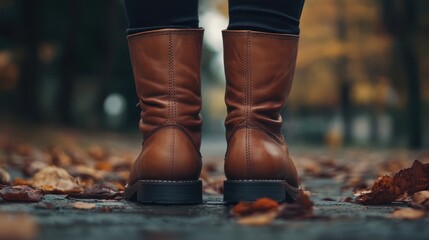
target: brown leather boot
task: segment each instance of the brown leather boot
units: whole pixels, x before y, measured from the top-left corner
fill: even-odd
[[[225,123],[227,132],[226,136],[228,145],[225,160],[225,172],[227,179],[224,184],[224,201],[231,203],[242,201],[253,201],[262,197],[268,197],[281,202],[294,200],[299,190],[299,184],[297,172],[293,162],[289,155],[288,148],[281,130],[282,124],[281,110],[284,106],[290,91],[295,68],[298,45],[298,36],[250,31],[239,31],[225,30],[223,33],[226,80],[226,93],[225,100],[227,105],[228,113]]]
[[[203,29],[162,29],[135,34],[128,37],[129,48],[139,103],[142,110],[139,127],[143,135],[142,149],[130,172],[128,187],[125,192],[125,199],[144,203],[167,204],[183,204],[202,203],[202,184],[199,180],[201,169],[201,160],[200,149],[202,120],[200,115],[201,105],[201,93],[200,68],[203,34]]]

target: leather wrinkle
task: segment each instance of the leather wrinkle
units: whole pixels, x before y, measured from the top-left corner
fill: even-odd
[[[143,136],[142,149],[133,166],[129,180],[131,184],[138,180],[197,180],[201,170],[201,154],[200,150],[201,132],[201,89],[200,77],[201,51],[203,36],[203,29],[161,29],[128,36],[130,53],[139,101],[138,105],[141,110],[139,128]]]

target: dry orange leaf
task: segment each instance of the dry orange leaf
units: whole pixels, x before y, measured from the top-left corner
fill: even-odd
[[[14,185],[31,185],[30,181],[24,180],[26,179],[19,178],[15,178],[12,184],[12,185],[16,186]]]
[[[429,210],[429,191],[422,191],[415,193],[412,197],[411,206],[415,208],[424,209]]]
[[[253,203],[241,202],[234,206],[232,210],[231,211],[232,214],[237,216],[241,216],[252,215],[250,214],[265,212],[278,209],[280,205],[277,201],[267,198],[262,198],[260,199],[259,199]]]
[[[74,193],[83,191],[83,188],[77,184],[76,180],[65,170],[61,168],[51,166],[37,172],[30,181],[32,187],[42,188],[45,192],[54,193],[58,193],[62,194],[67,193]]]
[[[241,217],[238,219],[238,223],[244,225],[254,225],[252,226],[261,225],[266,225],[270,223],[276,218],[277,214],[277,212],[275,211],[268,211],[270,212],[256,214],[247,216]]]
[[[276,201],[268,198],[262,198],[253,203],[242,202],[238,204],[232,209],[231,214],[238,217],[238,223],[248,225],[263,225],[271,223],[274,219],[279,218],[283,219],[300,218],[308,218],[313,217],[313,203],[310,199],[310,192],[299,191],[296,201],[292,203],[285,203],[281,205]]]
[[[95,169],[99,170],[108,171],[112,171],[113,169],[113,167],[111,163],[103,161],[99,161],[101,162],[97,162],[95,166]]]
[[[87,210],[93,209],[96,208],[96,204],[92,203],[78,202],[76,202],[72,204],[72,207],[76,209]]]
[[[394,210],[394,211],[390,216],[390,217],[399,219],[412,220],[416,219],[420,219],[426,216],[427,214],[427,212],[423,210],[410,208],[398,208]]]

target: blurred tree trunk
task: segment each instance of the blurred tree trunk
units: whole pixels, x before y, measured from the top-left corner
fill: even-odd
[[[348,57],[344,51],[339,58],[336,65],[336,71],[340,86],[340,94],[341,110],[343,119],[344,127],[344,144],[346,145],[350,144],[351,140],[351,116],[350,91],[350,82],[349,75],[347,71],[348,65]],[[337,38],[341,44],[345,44],[347,40],[347,34],[346,11],[345,4],[344,0],[337,0],[338,19],[337,20]]]
[[[394,65],[392,71],[396,72],[400,68],[405,74],[406,79],[397,79],[397,82],[406,80],[407,84],[407,91],[406,89],[408,112],[408,136],[409,142],[408,144],[410,148],[420,148],[422,145],[422,117],[421,100],[419,72],[418,65],[419,65],[418,60],[413,44],[416,40],[416,30],[418,27],[418,18],[416,8],[416,1],[410,0],[381,0],[382,17],[385,27],[394,39],[393,49],[394,55],[394,59],[398,59],[401,61]],[[400,76],[400,74],[393,73],[392,76]]]
[[[21,1],[21,8],[23,20],[23,26],[21,35],[24,47],[24,57],[21,66],[21,72],[20,70],[21,77],[19,87],[20,92],[18,102],[17,113],[27,118],[27,120],[34,121],[40,120],[37,92],[37,87],[39,80],[39,67],[38,48],[40,39],[39,32],[39,7],[40,3],[37,1]]]
[[[79,31],[80,19],[79,15],[80,11],[80,0],[68,0],[66,5],[68,10],[69,20],[68,32],[65,39],[64,43],[63,56],[61,66],[61,76],[59,88],[59,92],[57,106],[57,111],[59,115],[61,123],[65,125],[72,125],[73,121],[72,111],[73,95],[73,90],[74,86],[77,57],[76,53],[77,49],[77,43]]]

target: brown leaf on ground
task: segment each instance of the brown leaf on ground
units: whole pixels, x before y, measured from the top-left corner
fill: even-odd
[[[307,161],[303,162],[300,164],[306,175],[318,178],[334,178],[339,177],[349,172],[349,169],[345,166],[337,164],[334,159],[330,158],[326,158],[315,161]]]
[[[56,147],[52,147],[49,151],[50,159],[50,163],[55,166],[62,166],[60,167],[70,166],[72,163],[72,158],[63,150]]]
[[[119,192],[105,186],[97,184],[90,188],[86,189],[85,190],[84,192],[80,193],[73,193],[68,195],[68,197],[74,198],[85,199],[113,199],[116,197],[120,194]]]
[[[9,186],[0,190],[0,198],[7,201],[24,202],[38,202],[42,200],[45,194],[44,194],[43,190],[39,189],[35,189],[25,185],[20,185],[16,186]]]
[[[424,165],[416,159],[411,168],[404,169],[398,172],[393,178],[389,176],[379,177],[371,188],[355,191],[355,195],[357,196],[356,202],[363,204],[379,204],[390,203],[394,201],[403,201],[406,194],[411,195],[419,191],[427,189],[429,186],[429,164]]]
[[[74,209],[88,210],[96,208],[96,204],[92,203],[78,202],[76,202],[71,204]]]
[[[68,169],[70,174],[75,177],[85,178],[89,178],[95,180],[101,180],[104,176],[104,174],[99,171],[96,170],[96,169],[89,167],[85,165],[78,165]]]
[[[222,179],[215,180],[209,183],[205,184],[204,185],[203,189],[205,193],[213,195],[220,195],[224,193],[224,189],[223,187],[224,181],[223,177]]]
[[[123,191],[125,190],[125,186],[121,183],[116,181],[112,181],[114,182],[111,182],[116,188],[118,191]]]
[[[98,146],[91,146],[87,151],[87,152],[94,160],[101,161],[105,159],[108,155],[106,151],[102,147]]]
[[[100,161],[95,164],[95,169],[105,171],[109,171],[109,172],[113,170],[113,168],[112,164],[106,161]]]
[[[0,185],[5,185],[9,184],[11,179],[9,173],[5,170],[1,168],[0,169]]]
[[[427,214],[427,212],[423,210],[410,208],[396,208],[390,216],[392,218],[394,218],[408,220],[420,219],[426,216]]]
[[[427,167],[419,161],[415,160],[411,168],[404,169],[400,171],[394,176],[394,180],[395,192],[398,195],[402,194],[406,192],[411,195],[419,191],[427,189],[429,186],[429,163]]]
[[[281,209],[277,216],[279,218],[285,219],[298,218],[310,218],[314,216],[313,211],[314,203],[311,201],[309,192],[301,190],[298,194],[297,199],[292,203],[287,203],[283,204]]]
[[[384,176],[376,179],[374,183],[372,188],[368,189],[360,189],[355,191],[355,196],[357,196],[356,203],[367,204],[374,204],[389,203],[396,200],[397,196],[395,193],[393,184],[394,182],[393,178],[389,176]]]
[[[280,205],[277,201],[267,198],[262,198],[252,203],[242,202],[241,202],[234,206],[232,210],[231,211],[232,215],[237,216],[246,216],[257,213],[262,213],[278,209]]]
[[[13,186],[20,185],[31,185],[31,182],[27,180],[20,178],[15,178],[12,184]]]
[[[68,193],[75,193],[83,191],[83,188],[77,184],[75,179],[65,170],[61,168],[50,166],[36,173],[30,181],[31,186],[41,188],[46,192],[51,193],[67,194]]]
[[[36,239],[39,231],[38,225],[35,219],[29,215],[25,214],[18,214],[0,213],[0,239],[28,240]]]
[[[429,191],[420,191],[413,194],[412,200],[410,204],[413,208],[423,209],[427,209],[425,210],[429,211]]]
[[[285,203],[281,205],[276,201],[268,198],[262,198],[253,203],[241,202],[235,206],[231,211],[232,215],[238,218],[238,223],[248,225],[265,225],[271,223],[275,218],[285,219],[308,218],[314,217],[313,212],[313,203],[310,199],[310,193],[308,192],[300,191],[295,202],[293,203]]]
[[[270,223],[275,219],[277,215],[277,211],[273,210],[272,210],[265,213],[260,213],[242,217],[239,218],[237,222],[240,224],[245,225],[251,225],[255,226],[260,225],[266,225]]]
[[[34,161],[30,163],[25,165],[24,166],[22,170],[25,175],[27,176],[31,176],[38,172],[39,171],[49,166],[48,165],[46,162],[42,161]]]

